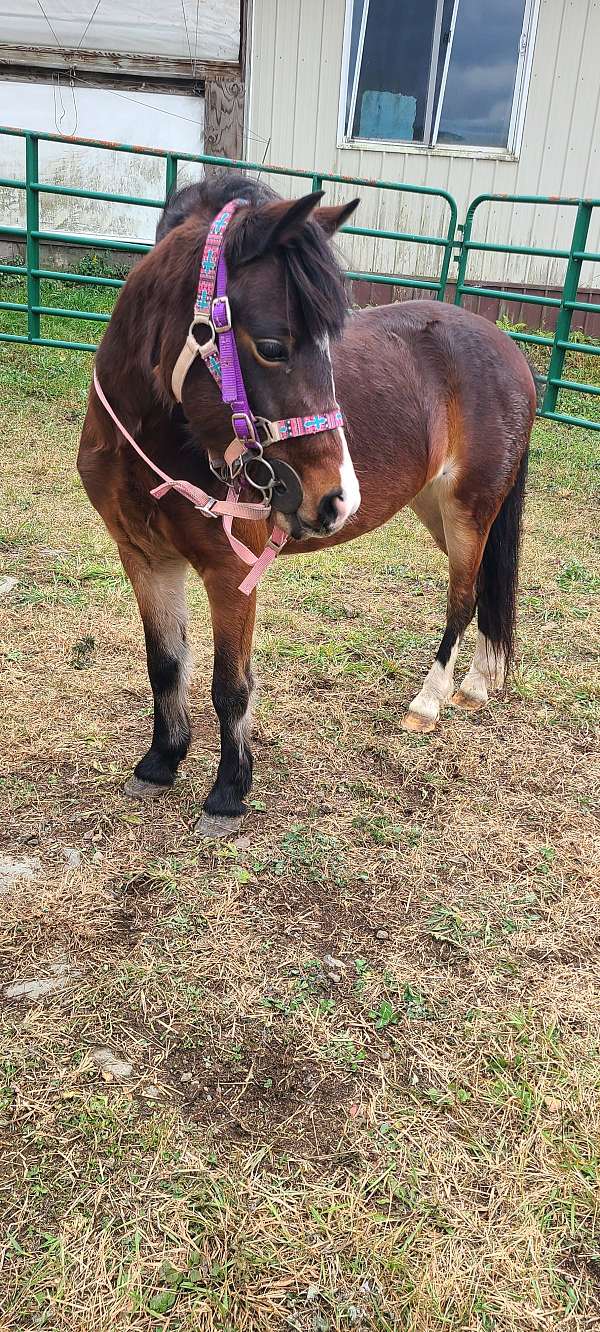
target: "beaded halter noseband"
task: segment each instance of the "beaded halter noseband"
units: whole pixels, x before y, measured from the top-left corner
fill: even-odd
[[[223,402],[230,407],[234,438],[225,451],[223,463],[209,462],[216,477],[228,484],[227,498],[220,501],[189,482],[172,479],[148,457],[120,421],[102,390],[95,369],[93,379],[97,396],[122,434],[142,459],[162,480],[150,493],[158,500],[173,489],[192,502],[198,511],[209,517],[221,517],[225,533],[235,553],[251,568],[239,589],[248,596],[287,540],[286,532],[275,526],[261,555],[257,556],[232,534],[233,519],[264,520],[270,515],[273,493],[280,485],[284,493],[277,496],[277,508],[283,512],[291,512],[302,500],[302,487],[295,470],[278,459],[276,472],[263,456],[263,450],[271,443],[341,428],[345,422],[339,408],[323,413],[274,421],[254,415],[250,407],[243,379],[227,295],[227,269],[224,251],[225,232],[236,210],[248,202],[240,198],[227,203],[212,221],[204,248],[194,314],[185,342],[172,373],[172,391],[180,403],[185,378],[195,359],[200,356],[219,388]],[[238,500],[242,473],[250,486],[261,492],[263,497],[261,503],[245,503]],[[202,327],[208,335],[202,344],[197,341],[193,330]]]

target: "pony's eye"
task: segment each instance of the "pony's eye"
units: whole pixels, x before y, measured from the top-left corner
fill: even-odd
[[[281,341],[274,339],[261,339],[256,341],[256,347],[259,354],[264,360],[271,362],[280,362],[289,360],[289,354],[287,346]]]

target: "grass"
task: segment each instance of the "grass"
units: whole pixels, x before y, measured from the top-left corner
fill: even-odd
[[[593,539],[599,477],[597,436],[540,421],[535,428],[521,587],[519,667],[507,697],[473,716],[447,712],[432,737],[410,737],[397,724],[440,639],[445,591],[444,562],[409,514],[352,547],[275,566],[262,590],[255,658],[261,680],[253,805],[241,836],[225,846],[197,842],[193,824],[216,764],[217,732],[209,701],[210,638],[203,592],[190,581],[196,680],[193,702],[195,744],[174,792],[150,814],[123,798],[122,783],[150,734],[149,698],[139,624],[113,546],[81,490],[73,465],[91,363],[84,355],[13,347],[0,351],[3,495],[0,531],[0,571],[19,580],[1,604],[3,852],[38,864],[2,895],[1,982],[58,976],[59,984],[39,1000],[4,999],[0,1033],[1,1331],[128,1332],[344,1332],[352,1327],[382,1332],[533,1332],[600,1327],[600,1140],[598,814],[598,551]],[[123,1081],[93,1062],[99,1046],[134,1066]]]

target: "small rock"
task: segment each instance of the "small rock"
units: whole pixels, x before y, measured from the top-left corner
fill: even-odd
[[[234,841],[234,845],[237,850],[245,850],[249,848],[252,844],[252,839],[248,836],[243,836],[238,838]]]
[[[81,863],[81,853],[77,848],[66,846],[62,850],[63,856],[69,868],[78,868]]]
[[[314,1284],[310,1284],[307,1289],[306,1298],[308,1302],[312,1302],[318,1297],[320,1293],[320,1289],[318,1285]]]
[[[103,1074],[107,1073],[110,1077],[118,1079],[125,1079],[132,1075],[133,1069],[133,1065],[127,1061],[119,1059],[108,1047],[99,1047],[90,1052],[90,1057]]]
[[[159,1088],[155,1084],[150,1084],[144,1089],[143,1093],[144,1097],[151,1100],[156,1100],[159,1098],[160,1094]]]
[[[0,578],[0,597],[7,595],[18,585],[18,579],[13,576],[7,575]]]
[[[63,989],[66,983],[66,977],[61,974],[39,980],[33,979],[14,982],[4,987],[3,992],[6,998],[24,998],[35,1000]]]
[[[192,1079],[192,1072],[185,1072],[181,1074],[180,1081],[183,1083],[191,1083]]]
[[[14,859],[8,855],[0,854],[0,893],[8,892],[19,879],[33,879],[42,867],[37,857],[24,857],[20,859]]]
[[[376,931],[376,938],[382,940],[387,940],[389,937],[389,932],[384,929],[380,929]]]
[[[342,978],[342,974],[346,969],[346,965],[340,960],[328,954],[323,957],[323,967],[326,977],[334,984],[339,984]]]

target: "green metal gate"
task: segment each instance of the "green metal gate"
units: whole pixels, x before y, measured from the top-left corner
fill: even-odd
[[[325,184],[344,185],[439,199],[446,213],[445,226],[435,235],[350,225],[342,229],[347,234],[434,247],[441,257],[437,276],[429,278],[403,277],[395,273],[349,272],[351,279],[422,290],[441,300],[446,299],[451,260],[458,262],[455,301],[459,305],[466,296],[485,296],[558,308],[555,336],[511,331],[512,338],[552,349],[540,414],[551,419],[600,431],[600,422],[564,413],[556,408],[560,389],[600,395],[600,387],[563,377],[565,354],[570,351],[600,355],[600,345],[571,342],[570,335],[573,311],[600,312],[600,306],[581,301],[578,292],[582,265],[585,261],[600,262],[600,254],[585,250],[593,208],[600,208],[600,200],[551,199],[525,195],[479,195],[469,206],[461,238],[457,239],[457,206],[451,194],[442,189],[227,159],[204,155],[194,155],[1,127],[0,135],[25,140],[25,179],[0,178],[0,186],[25,192],[26,226],[18,227],[0,226],[0,239],[25,245],[24,263],[0,263],[0,274],[26,279],[26,301],[0,300],[0,310],[26,315],[27,333],[0,331],[0,341],[94,352],[97,344],[46,336],[42,327],[42,319],[76,319],[106,324],[111,315],[97,311],[63,308],[42,302],[41,284],[47,279],[99,288],[121,288],[123,279],[41,267],[40,248],[43,244],[60,244],[113,253],[147,253],[151,245],[114,239],[40,229],[40,195],[66,196],[152,208],[160,211],[177,184],[178,166],[183,162],[238,168],[262,174],[306,179],[315,191]],[[164,197],[148,198],[47,183],[39,179],[39,142],[54,142],[164,160]],[[575,221],[569,250],[484,243],[473,239],[473,221],[480,206],[500,201],[575,208]],[[568,262],[561,298],[528,295],[466,282],[468,262],[473,250],[564,259]]]
[[[554,336],[511,331],[511,336],[520,342],[551,348],[548,374],[539,376],[545,385],[540,414],[547,418],[600,431],[600,423],[558,411],[557,402],[560,389],[600,395],[600,386],[563,378],[564,358],[569,351],[600,356],[600,345],[569,341],[574,310],[600,314],[600,305],[582,301],[578,295],[583,262],[600,262],[600,253],[585,250],[593,211],[600,206],[600,199],[560,199],[531,195],[504,195],[484,194],[475,198],[468,208],[459,250],[455,303],[461,304],[464,296],[480,296],[556,308],[558,312]],[[475,214],[483,204],[500,203],[569,207],[576,211],[569,250],[485,243],[473,240],[472,236]],[[466,278],[469,256],[473,251],[501,253],[556,258],[568,261],[560,298],[502,290],[485,286],[467,285]]]

